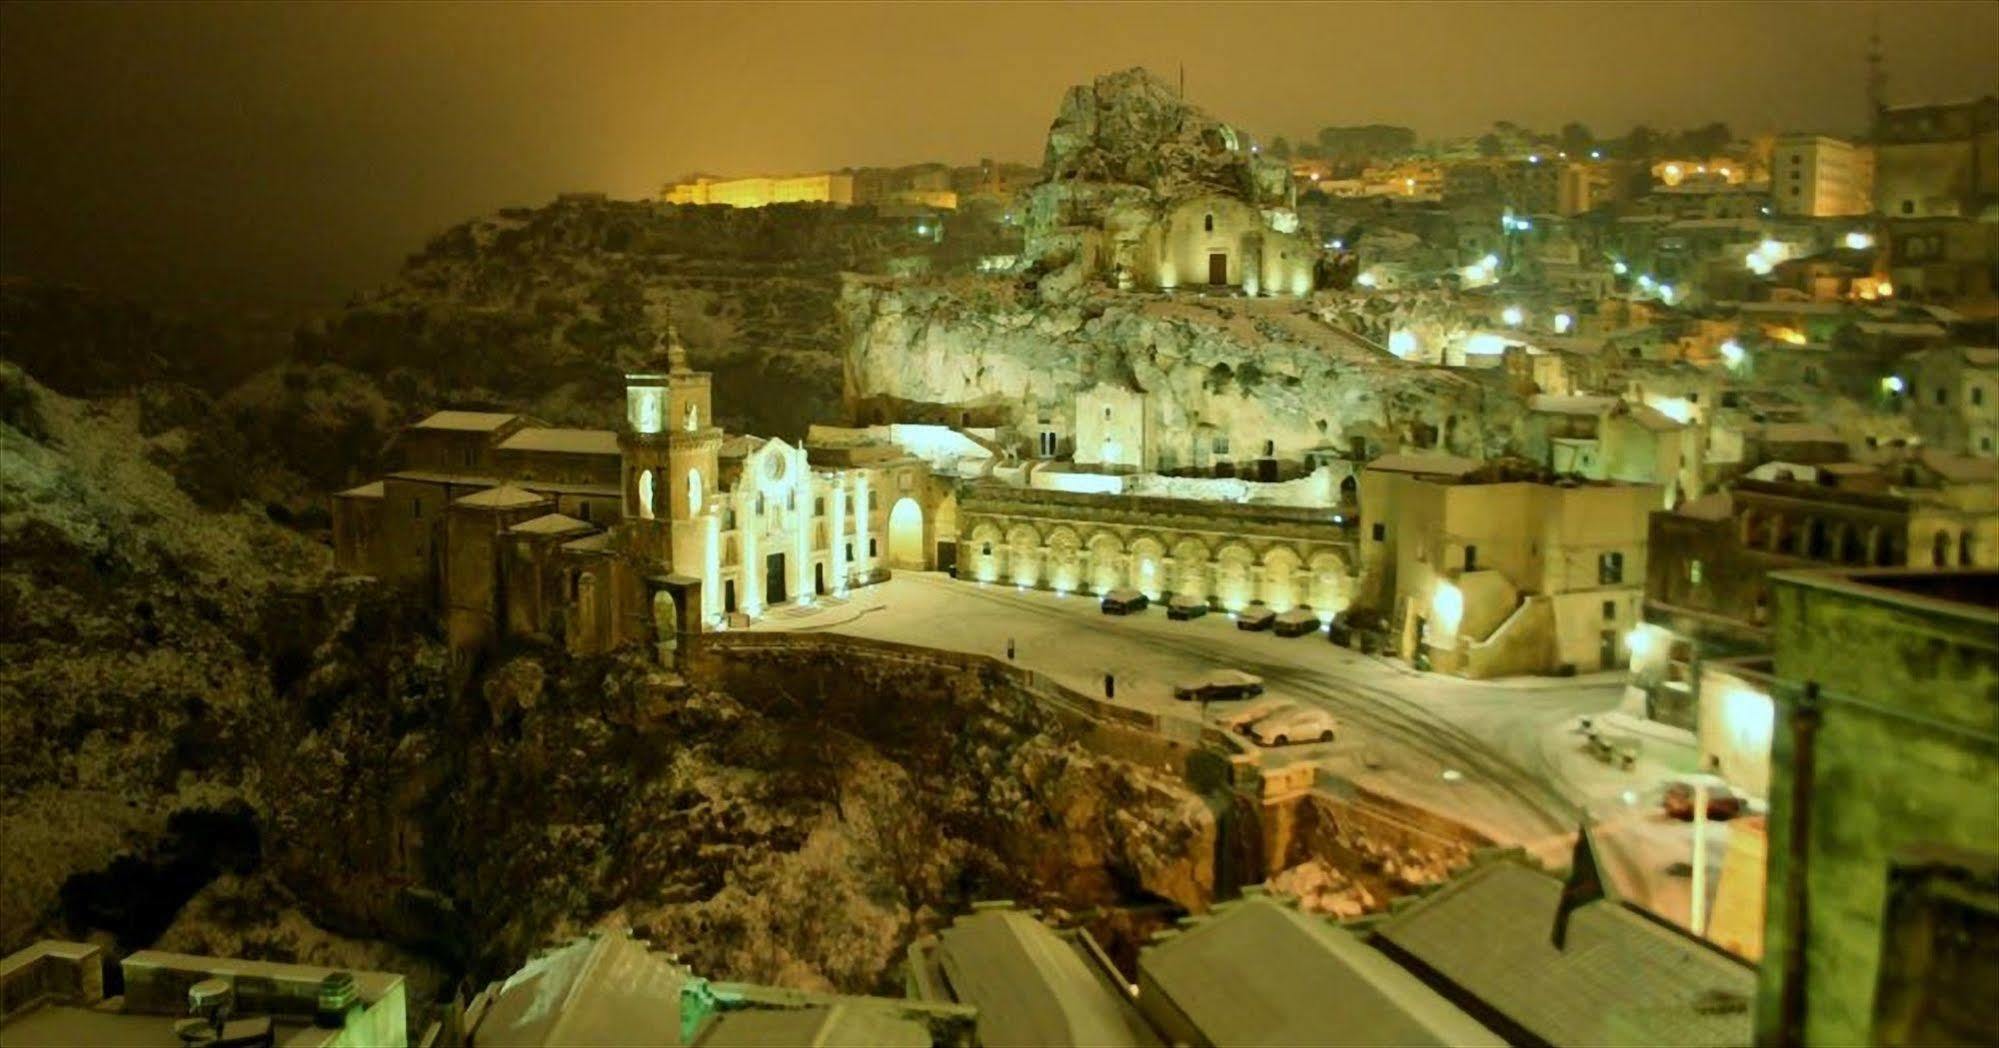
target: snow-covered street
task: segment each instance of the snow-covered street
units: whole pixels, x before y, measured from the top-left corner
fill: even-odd
[[[1104,615],[1093,597],[958,581],[936,573],[907,573],[814,608],[781,608],[754,629],[821,630],[1005,657],[1011,643],[1015,661],[1079,690],[1102,695],[1107,674],[1114,678],[1116,701],[1188,717],[1201,713],[1172,698],[1173,685],[1218,668],[1234,668],[1263,676],[1269,697],[1316,705],[1336,714],[1343,728],[1335,742],[1262,750],[1267,765],[1309,760],[1358,785],[1462,821],[1502,844],[1524,846],[1553,865],[1564,864],[1586,805],[1621,886],[1632,899],[1674,920],[1686,920],[1687,882],[1666,868],[1690,857],[1689,829],[1658,814],[1658,783],[1692,766],[1692,752],[1667,740],[1648,738],[1636,770],[1617,770],[1586,754],[1573,723],[1578,716],[1605,714],[1619,706],[1624,674],[1475,681],[1412,670],[1403,663],[1335,646],[1321,632],[1293,638],[1238,630],[1228,614],[1213,613],[1192,621],[1171,621],[1159,606],[1131,616]],[[1221,701],[1207,711],[1213,719],[1242,703]],[[1709,855],[1718,864],[1723,842],[1718,834]]]

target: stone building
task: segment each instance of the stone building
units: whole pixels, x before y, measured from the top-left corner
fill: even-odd
[[[1667,506],[1678,501],[1682,494],[1698,494],[1702,486],[1701,432],[1647,404],[1633,404],[1619,397],[1595,395],[1536,396],[1530,399],[1525,448],[1527,455],[1557,474],[1596,480],[1614,480],[1658,485]]]
[[[668,204],[721,205],[743,208],[761,207],[782,203],[823,203],[841,206],[855,204],[855,178],[852,174],[837,172],[772,177],[762,176],[720,180],[702,176],[688,182],[667,186],[662,191],[662,198]]]
[[[1886,107],[1877,114],[1873,136],[1876,161],[1874,196],[1877,211],[1890,218],[1977,217],[1994,201],[1999,201],[1999,97],[1990,96],[1961,102]]]
[[[1305,605],[1327,620],[1349,604],[1353,543],[1349,519],[1337,510],[1026,489],[989,481],[965,486],[958,510],[960,541],[956,577],[980,582],[1095,594],[1118,588],[1135,588],[1154,600],[1190,594],[1233,612],[1258,602],[1280,612]]]
[[[1165,290],[1200,286],[1238,289],[1248,295],[1306,295],[1313,289],[1319,252],[1305,237],[1279,230],[1280,223],[1255,206],[1239,198],[1213,193],[1178,201],[1142,233],[1129,273],[1136,287]]]
[[[1872,210],[1873,156],[1869,148],[1830,136],[1813,134],[1791,134],[1778,137],[1773,146],[1771,200],[1777,214],[1822,217],[1863,215]]]
[[[1623,665],[1628,657],[1625,636],[1640,620],[1646,559],[1646,516],[1662,498],[1658,485],[1552,480],[1544,471],[1511,469],[1504,465],[1441,468],[1391,455],[1368,467],[1361,486],[1363,569],[1360,590],[1388,619],[1403,658],[1426,658],[1437,670],[1475,677],[1596,670]]]
[[[1992,993],[1992,935],[1999,922],[1999,857],[1993,846],[1993,798],[1999,785],[1999,705],[1993,699],[1999,677],[1999,573],[1988,570],[1922,571],[1892,568],[1786,572],[1773,576],[1776,725],[1773,736],[1764,949],[1756,1000],[1758,1044],[1941,1044],[1986,1041],[1999,1026],[1999,998]]]
[[[1918,432],[1928,447],[1985,458],[1999,458],[1999,348],[1952,346],[1923,351],[1906,358],[1902,371],[1904,402]]]
[[[627,376],[627,420],[620,430],[552,429],[515,415],[445,411],[412,426],[399,443],[407,468],[333,497],[336,564],[344,571],[379,575],[423,595],[443,615],[452,645],[462,651],[482,648],[505,636],[539,638],[590,654],[648,638],[670,646],[677,636],[788,602],[808,602],[881,577],[888,566],[934,567],[936,510],[947,494],[921,457],[881,448],[874,455],[847,455],[828,468],[785,441],[726,435],[713,425],[709,375],[689,369],[677,337],[670,336],[657,366]]]

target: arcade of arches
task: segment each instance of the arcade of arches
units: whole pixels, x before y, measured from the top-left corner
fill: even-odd
[[[963,500],[956,574],[960,579],[1093,594],[1128,586],[1156,599],[1190,593],[1231,611],[1259,601],[1280,612],[1304,605],[1327,617],[1345,608],[1352,599],[1352,543],[1344,528],[1308,510],[1215,503],[1192,507],[1178,500],[1122,499],[1114,503],[1058,492],[973,488]]]

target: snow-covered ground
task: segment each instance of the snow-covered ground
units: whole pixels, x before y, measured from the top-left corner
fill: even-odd
[[[1238,630],[1229,616],[1217,612],[1187,623],[1168,620],[1162,607],[1123,617],[1102,614],[1094,598],[954,580],[938,574],[903,572],[887,582],[811,608],[784,607],[752,628],[763,630],[823,630],[1006,658],[1010,642],[1017,662],[1077,689],[1102,695],[1106,674],[1115,678],[1116,701],[1178,716],[1200,716],[1202,711],[1172,697],[1173,685],[1221,667],[1262,675],[1270,697],[1317,705],[1338,715],[1344,729],[1334,742],[1263,750],[1266,765],[1310,760],[1357,784],[1464,822],[1501,844],[1524,846],[1554,866],[1565,865],[1586,806],[1620,884],[1629,897],[1673,920],[1686,920],[1687,881],[1667,868],[1691,857],[1690,828],[1660,815],[1658,800],[1664,781],[1691,768],[1695,755],[1669,733],[1645,737],[1636,769],[1611,768],[1587,754],[1574,722],[1616,710],[1624,693],[1622,672],[1575,677],[1472,681],[1413,670],[1405,664],[1332,645],[1323,632],[1294,638]],[[1219,719],[1242,703],[1214,703],[1206,713]],[[1717,832],[1709,858],[1716,869],[1726,840]]]

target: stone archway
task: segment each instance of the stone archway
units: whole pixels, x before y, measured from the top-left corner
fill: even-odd
[[[1091,538],[1087,547],[1089,555],[1091,591],[1101,594],[1124,585],[1124,552],[1122,543],[1116,536],[1109,533],[1098,533]]]
[[[1166,588],[1167,574],[1165,563],[1165,548],[1158,540],[1149,536],[1142,536],[1132,542],[1130,548],[1130,574],[1129,585],[1153,600],[1159,599]]]
[[[924,521],[921,507],[914,498],[904,496],[895,503],[890,512],[888,524],[888,563],[892,569],[923,570],[926,566],[923,532]]]
[[[1269,550],[1263,561],[1262,600],[1273,610],[1281,613],[1299,605],[1297,578],[1302,568],[1302,560],[1295,551],[1286,546],[1277,546]]]
[[[1349,578],[1343,558],[1331,551],[1322,551],[1312,556],[1308,564],[1309,579],[1306,601],[1324,620],[1345,609],[1350,603]]]

